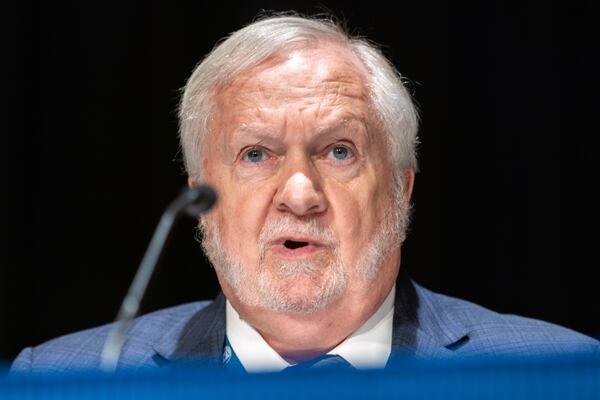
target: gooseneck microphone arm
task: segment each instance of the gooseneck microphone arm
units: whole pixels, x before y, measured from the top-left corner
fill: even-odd
[[[197,218],[200,214],[209,210],[216,203],[217,194],[209,186],[199,185],[184,190],[166,209],[161,218],[139,267],[128,291],[122,303],[116,319],[111,329],[104,345],[101,357],[101,367],[104,371],[111,372],[115,371],[131,321],[137,314],[141,301],[174,225],[183,213]]]

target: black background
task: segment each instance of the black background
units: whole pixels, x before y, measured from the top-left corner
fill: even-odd
[[[514,7],[486,1],[477,6],[457,6],[454,1],[388,3],[333,1],[318,3],[346,21],[351,30],[379,42],[400,71],[409,78],[422,115],[420,165],[414,196],[415,212],[411,232],[403,250],[403,267],[424,286],[485,305],[495,310],[549,320],[592,335],[600,334],[598,227],[598,114],[600,86],[599,9],[596,2],[526,3]],[[306,2],[133,2],[110,6],[103,2],[67,5],[26,1],[3,4],[0,14],[2,34],[3,117],[1,138],[2,186],[0,265],[0,358],[11,359],[22,348],[68,332],[112,321],[162,211],[185,183],[178,151],[176,111],[178,91],[195,65],[219,38],[251,21],[261,9],[295,10],[312,14],[325,9]],[[193,220],[182,222],[144,301],[144,312],[188,301],[211,298],[217,291],[217,282],[196,241]]]

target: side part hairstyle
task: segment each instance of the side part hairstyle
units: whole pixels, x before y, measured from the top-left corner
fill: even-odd
[[[327,18],[276,15],[260,19],[233,33],[214,48],[197,66],[185,85],[179,108],[180,138],[186,170],[190,176],[200,179],[202,175],[203,142],[209,131],[211,116],[214,111],[213,97],[215,89],[229,82],[239,74],[294,46],[317,41],[330,41],[347,47],[363,62],[369,74],[369,90],[372,104],[380,123],[389,138],[396,190],[402,192],[401,171],[408,168],[417,169],[416,149],[417,145],[418,115],[409,93],[403,84],[401,76],[390,62],[374,44],[360,37],[352,37],[339,25]]]

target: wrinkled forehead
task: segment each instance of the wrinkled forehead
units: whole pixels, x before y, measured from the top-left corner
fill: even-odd
[[[328,42],[316,42],[299,44],[283,51],[277,53],[258,65],[251,68],[237,75],[224,84],[216,88],[214,94],[222,99],[235,98],[241,93],[266,93],[270,96],[287,97],[310,95],[322,90],[339,88],[341,94],[364,100],[369,100],[368,72],[363,63],[353,51],[343,44]]]
[[[263,130],[270,124],[284,124],[301,121],[308,127],[312,126],[316,133],[322,129],[342,124],[349,120],[356,120],[364,126],[370,126],[372,110],[367,81],[367,70],[357,56],[345,47],[338,44],[324,43],[289,50],[285,52],[281,52],[255,67],[248,70],[237,76],[217,93],[212,126],[214,134],[227,135],[241,128],[255,125]]]

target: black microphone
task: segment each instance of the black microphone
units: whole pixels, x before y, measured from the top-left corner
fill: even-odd
[[[200,185],[184,189],[180,195],[170,204],[162,215],[154,234],[129,289],[122,303],[116,319],[104,345],[101,358],[101,368],[108,372],[113,372],[116,368],[131,321],[137,314],[140,304],[148,285],[150,279],[156,267],[174,225],[183,213],[196,218],[201,214],[209,210],[216,203],[217,195],[213,189],[205,185]]]

